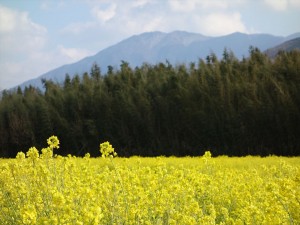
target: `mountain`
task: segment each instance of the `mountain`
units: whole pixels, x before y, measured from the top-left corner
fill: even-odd
[[[287,41],[276,46],[272,48],[267,49],[265,52],[270,58],[274,58],[278,53],[280,51],[286,51],[288,52],[297,49],[300,51],[300,37],[299,37]]]
[[[300,37],[300,32],[296,33],[290,35],[286,37],[286,41],[294,39]]]
[[[108,66],[118,67],[122,60],[128,62],[133,67],[138,66],[145,62],[152,64],[168,61],[173,64],[182,63],[197,62],[200,58],[204,58],[213,52],[220,58],[225,48],[234,52],[235,56],[239,58],[247,57],[250,45],[257,47],[262,51],[266,50],[296,37],[300,37],[300,32],[287,37],[275,36],[267,34],[244,34],[238,32],[223,36],[217,37],[210,37],[195,33],[191,33],[183,31],[175,31],[170,33],[156,32],[148,32],[133,36],[103,50],[93,56],[87,57],[75,63],[61,66],[42,75],[35,79],[30,80],[21,84],[20,87],[23,88],[30,85],[42,88],[41,79],[53,80],[55,82],[63,82],[67,73],[72,77],[76,74],[80,75],[85,72],[89,72],[92,65],[96,62],[100,67],[103,73],[106,73]]]

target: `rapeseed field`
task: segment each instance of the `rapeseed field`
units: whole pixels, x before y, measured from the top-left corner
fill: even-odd
[[[0,224],[49,224],[53,225],[68,224],[74,225],[87,224],[174,224],[182,225],[203,224],[300,224],[300,157],[291,158],[274,156],[266,157],[212,157],[208,150],[203,156],[178,158],[174,157],[166,157],[144,158],[140,157],[120,158],[109,142],[101,143],[98,158],[91,158],[88,153],[82,158],[71,156],[65,157],[59,156],[59,141],[57,137],[53,136],[47,140],[48,146],[40,151],[34,147],[30,148],[26,153],[19,152],[16,159],[0,159]]]

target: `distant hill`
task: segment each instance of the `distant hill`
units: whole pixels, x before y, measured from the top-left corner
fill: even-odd
[[[269,57],[273,58],[277,55],[279,51],[286,51],[288,52],[297,49],[300,51],[300,37],[298,37],[280,44],[272,48],[266,50],[265,52]]]
[[[257,47],[262,51],[269,49],[293,38],[300,37],[300,33],[294,34],[287,37],[275,36],[267,34],[244,34],[239,32],[228,35],[217,37],[210,37],[195,33],[191,33],[183,31],[175,31],[170,33],[156,32],[148,32],[133,36],[103,50],[92,56],[87,57],[75,63],[64,65],[39,76],[35,79],[30,80],[19,85],[23,88],[30,85],[42,88],[41,79],[52,80],[56,82],[63,82],[67,73],[72,77],[76,74],[80,75],[85,72],[89,72],[93,63],[97,63],[100,67],[102,72],[106,73],[108,66],[118,67],[122,60],[128,62],[133,67],[141,65],[145,62],[152,64],[168,61],[173,64],[182,63],[197,62],[200,58],[204,58],[213,52],[220,58],[225,48],[233,51],[237,58],[247,57],[250,45]]]

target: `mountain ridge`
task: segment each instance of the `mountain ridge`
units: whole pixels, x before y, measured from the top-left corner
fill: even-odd
[[[125,39],[100,51],[94,55],[86,57],[74,63],[63,65],[47,72],[33,79],[26,81],[19,85],[22,89],[30,85],[40,88],[42,88],[42,79],[52,80],[59,83],[63,82],[67,73],[72,77],[77,74],[81,75],[85,72],[89,72],[93,64],[96,62],[101,69],[102,73],[106,73],[108,66],[118,67],[122,60],[128,62],[132,67],[139,66],[145,62],[151,64],[168,61],[172,64],[194,62],[198,61],[200,58],[204,58],[213,52],[220,58],[225,48],[233,52],[237,58],[247,57],[250,46],[258,47],[262,52],[294,37],[300,37],[300,32],[285,37],[281,36],[276,36],[268,34],[248,34],[237,32],[222,36],[214,37],[206,36],[201,34],[184,31],[175,31],[167,33],[158,31],[152,32],[147,32],[132,36]]]
[[[288,52],[296,49],[300,51],[300,37],[296,37],[298,38],[290,39],[278,45],[268,49],[264,52],[268,57],[273,58],[275,58],[279,51],[284,51]]]

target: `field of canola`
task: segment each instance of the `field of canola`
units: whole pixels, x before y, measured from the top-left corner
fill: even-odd
[[[100,145],[102,157],[96,158],[90,158],[88,153],[84,158],[53,156],[53,152],[58,153],[59,140],[53,136],[48,139],[48,147],[39,151],[33,147],[26,153],[19,153],[15,159],[0,159],[0,224],[85,224],[176,224],[180,225],[195,224],[300,224],[300,158],[274,157],[245,157],[241,158],[229,157],[211,157],[209,150],[202,157],[186,157],[182,158],[168,157],[144,158],[139,157],[123,158],[118,158],[111,145],[107,142]]]

